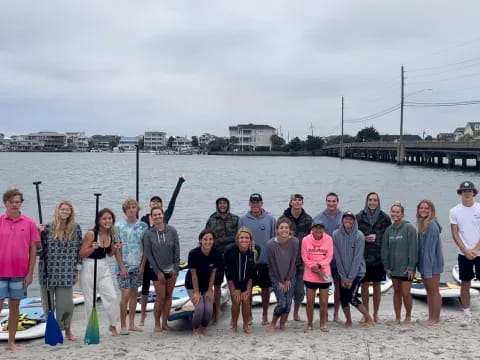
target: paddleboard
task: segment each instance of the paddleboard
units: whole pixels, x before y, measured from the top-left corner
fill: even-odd
[[[254,286],[252,289],[252,306],[260,305],[262,304],[261,289],[259,286]],[[277,301],[276,297],[273,291],[270,292],[269,304],[275,304]]]
[[[44,337],[46,328],[46,324],[43,309],[42,307],[27,307],[25,308],[20,308],[20,314],[27,314],[26,318],[38,321],[38,324],[31,327],[25,330],[17,330],[15,340],[24,340]],[[0,341],[8,341],[8,330],[4,331],[3,328],[4,323],[8,321],[8,317],[4,317],[4,318],[0,320]]]
[[[442,298],[451,298],[460,297],[460,287],[459,285],[447,282],[442,282],[439,284],[440,290],[440,294]],[[426,290],[423,283],[421,279],[415,278],[413,282],[412,281],[411,295],[417,297],[421,297],[425,298],[427,295]],[[477,290],[470,288],[470,296],[476,296],[480,294]]]
[[[455,265],[452,270],[452,275],[453,277],[456,282],[461,283],[461,281],[459,275],[459,266],[457,265]],[[478,289],[480,289],[480,280],[475,277],[471,282],[471,288]]]
[[[333,284],[332,282],[328,290],[328,305],[333,305],[334,303],[334,288],[335,290],[334,283]],[[317,290],[315,298],[315,305],[318,305],[318,307],[320,303],[319,300],[319,295],[318,290]],[[307,300],[306,295],[302,301],[302,304],[306,305],[307,304]]]

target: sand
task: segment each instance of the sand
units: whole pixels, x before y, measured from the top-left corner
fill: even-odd
[[[414,300],[413,315],[413,325],[391,325],[384,323],[369,329],[364,329],[359,322],[360,314],[352,308],[354,323],[353,328],[345,329],[340,325],[329,322],[329,333],[320,332],[318,322],[318,309],[315,313],[315,331],[304,333],[305,323],[289,321],[284,331],[277,330],[275,334],[267,334],[267,327],[260,324],[261,312],[259,307],[254,308],[253,334],[247,335],[242,332],[235,334],[229,330],[230,308],[228,304],[223,307],[224,315],[218,323],[210,325],[208,335],[197,338],[192,337],[188,322],[183,320],[171,322],[174,331],[153,334],[152,313],[147,318],[144,334],[132,332],[126,336],[112,337],[107,333],[106,319],[100,303],[98,307],[101,329],[101,343],[97,345],[83,345],[83,339],[86,323],[86,317],[82,306],[77,306],[72,329],[79,338],[79,342],[70,342],[52,347],[43,343],[43,339],[21,342],[22,350],[15,352],[6,351],[6,342],[0,343],[1,359],[5,360],[14,359],[86,359],[90,360],[103,359],[250,359],[389,359],[479,359],[479,352],[477,348],[480,313],[480,297],[472,298],[473,321],[468,327],[461,327],[462,313],[457,299],[444,300],[441,325],[426,326],[414,321],[426,318],[427,304],[422,300]],[[383,295],[380,315],[383,320],[393,319],[392,289]],[[305,318],[305,309],[302,305],[301,314]],[[329,308],[329,316],[332,317],[333,308]],[[270,308],[270,315],[273,310],[273,304]]]

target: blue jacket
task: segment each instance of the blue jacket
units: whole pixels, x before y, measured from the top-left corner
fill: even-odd
[[[444,266],[444,261],[441,240],[440,235],[442,228],[436,220],[432,220],[424,233],[418,232],[418,244],[419,248],[418,257],[418,269],[424,278],[431,278],[433,274],[439,274],[443,272]]]

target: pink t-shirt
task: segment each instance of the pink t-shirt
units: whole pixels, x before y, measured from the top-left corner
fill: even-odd
[[[316,283],[328,283],[329,281],[322,279],[315,273],[310,268],[316,265],[321,265],[321,270],[326,274],[331,274],[330,263],[333,257],[333,240],[328,234],[324,232],[322,237],[320,240],[316,240],[311,233],[303,238],[301,251],[302,259],[305,264],[303,280]]]
[[[28,273],[30,255],[29,250],[31,244],[40,241],[40,233],[34,220],[21,214],[17,219],[12,219],[5,214],[0,216],[0,277],[25,277]]]

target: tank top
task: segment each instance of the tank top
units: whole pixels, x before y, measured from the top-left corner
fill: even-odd
[[[102,259],[106,258],[107,252],[108,254],[111,250],[112,245],[113,241],[113,237],[111,235],[110,237],[110,242],[109,246],[105,248],[100,246],[92,252],[92,254],[87,258],[96,259]],[[100,244],[100,237],[98,234],[97,239],[97,243]]]

